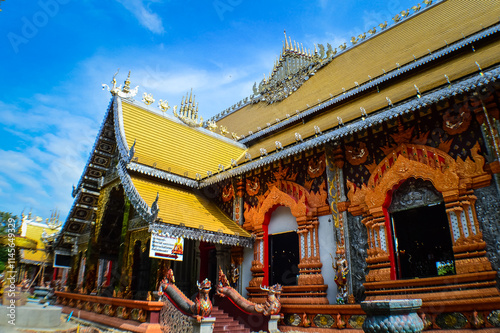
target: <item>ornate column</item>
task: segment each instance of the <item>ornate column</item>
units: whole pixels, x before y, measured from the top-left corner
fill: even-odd
[[[387,248],[387,244],[390,240],[387,239],[387,234],[385,228],[385,217],[381,209],[367,216],[361,222],[366,226],[368,235],[368,243],[369,247],[367,251],[368,256],[366,260],[369,270],[369,272],[366,277],[367,282],[390,280],[390,274],[391,270],[390,257]]]
[[[474,205],[477,198],[473,194],[473,190],[468,190],[457,196],[444,196],[446,208],[452,235],[456,274],[463,274],[477,272],[488,271],[492,269],[491,264],[485,255],[485,250],[486,244],[483,240],[476,214]]]
[[[340,275],[345,276],[338,286],[338,293],[337,302],[342,303],[354,303],[352,284],[352,274],[350,274],[351,261],[350,252],[348,227],[345,221],[347,221],[347,211],[349,204],[347,201],[344,183],[344,175],[343,171],[344,161],[344,155],[341,145],[333,147],[327,147],[326,161],[327,165],[326,172],[329,185],[329,194],[328,198],[334,223],[334,227],[333,231],[336,239],[336,262],[334,267]]]
[[[195,240],[194,243],[194,249],[195,253],[194,260],[194,266],[196,269],[195,275],[196,279],[198,279],[200,275],[201,266],[200,249],[200,240]]]
[[[234,197],[233,206],[233,220],[237,222],[238,224],[243,225],[244,220],[243,216],[244,206],[244,201],[243,197],[244,193],[244,178],[240,176],[236,178],[235,186],[236,188],[236,196]]]
[[[234,289],[236,289],[241,295],[242,289],[240,276],[242,269],[241,265],[243,261],[243,247],[237,246],[233,246],[231,249],[231,268],[230,266],[231,272],[231,279],[230,283],[232,284]]]
[[[301,259],[298,266],[299,270],[299,274],[298,285],[324,285],[324,280],[321,272],[322,264],[319,255],[318,232],[318,227],[319,223],[317,217],[311,217],[309,218],[305,217],[297,221],[299,228],[298,235],[299,233]]]
[[[256,237],[254,245],[254,259],[252,262],[251,273],[252,271],[252,279],[249,283],[249,287],[258,287],[263,284],[264,274],[264,265],[263,267],[264,259],[264,249],[263,232],[262,230],[256,233]]]

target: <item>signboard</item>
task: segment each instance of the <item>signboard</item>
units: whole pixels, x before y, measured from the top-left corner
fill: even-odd
[[[55,253],[54,256],[54,260],[53,267],[68,268],[72,267],[71,266],[71,257],[72,256],[63,254],[57,253]]]
[[[149,256],[153,258],[166,259],[170,260],[183,261],[183,249],[184,245],[183,238],[179,237],[171,237],[161,233],[161,231],[153,231],[151,234],[151,239]]]

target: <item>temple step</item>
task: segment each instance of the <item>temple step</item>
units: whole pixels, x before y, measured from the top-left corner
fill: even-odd
[[[221,309],[214,305],[213,306],[211,316],[216,318],[213,333],[227,332],[242,333],[250,333],[250,330],[246,328],[242,325],[236,320],[231,317]]]
[[[438,301],[452,301],[468,299],[499,297],[500,293],[496,286],[496,271],[487,271],[484,272],[461,274],[437,277],[403,280],[397,280],[373,282],[368,282],[364,284],[366,291],[366,300],[397,299],[417,298],[422,300],[424,303]]]

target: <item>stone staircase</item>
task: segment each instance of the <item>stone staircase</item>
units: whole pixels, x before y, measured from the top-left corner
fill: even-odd
[[[213,306],[211,316],[216,318],[215,324],[214,328],[213,333],[229,332],[234,333],[250,333],[250,329],[246,328],[236,320],[230,316],[221,309],[214,305]]]

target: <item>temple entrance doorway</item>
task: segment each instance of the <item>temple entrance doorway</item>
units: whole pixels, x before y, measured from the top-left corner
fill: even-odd
[[[454,258],[449,224],[442,196],[433,186],[430,182],[412,178],[403,183],[393,194],[392,202],[389,209],[394,248],[395,267],[397,279],[408,279],[430,277],[455,274]]]
[[[273,285],[278,283],[284,286],[293,286],[298,284],[298,280],[299,270],[298,265],[300,261],[299,246],[299,237],[297,233],[298,226],[296,219],[291,213],[290,208],[283,206],[278,206],[272,213],[268,227],[268,259],[269,285]]]
[[[298,234],[294,231],[282,233],[269,236],[269,273],[270,286],[278,283],[284,286],[297,285],[297,277],[299,273],[298,265],[299,263]]]

